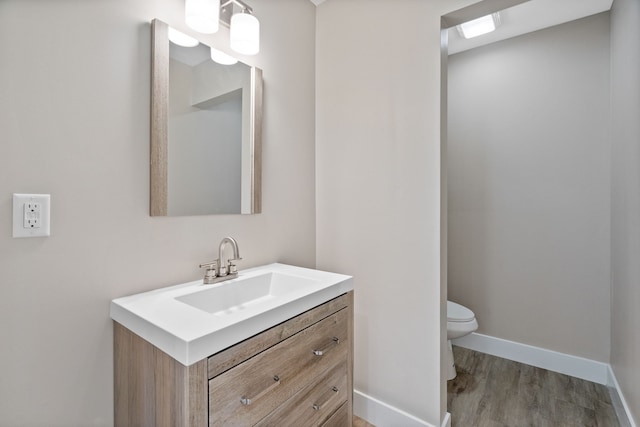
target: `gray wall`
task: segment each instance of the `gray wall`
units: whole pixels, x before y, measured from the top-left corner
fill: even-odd
[[[440,425],[446,402],[446,392],[440,370],[440,352],[446,324],[442,318],[446,295],[440,285],[440,15],[471,3],[447,0],[429,1],[401,0],[396,1],[328,0],[317,8],[317,130],[316,137],[317,191],[317,267],[353,274],[355,278],[355,383],[356,389],[433,425]]]
[[[636,423],[640,422],[640,319],[640,228],[640,5],[637,0],[615,0],[611,11],[612,107],[612,231],[611,257],[612,261],[612,319],[611,362],[613,369]]]
[[[113,298],[203,277],[197,264],[215,258],[220,239],[229,234],[238,240],[243,258],[240,269],[276,261],[313,267],[315,263],[314,67],[315,5],[305,0],[275,0],[251,2],[262,25],[262,53],[245,61],[264,69],[265,97],[263,209],[262,215],[149,218],[150,20],[156,17],[189,34],[183,18],[183,0],[68,0],[46,1],[4,0],[0,2],[0,310],[0,425],[107,426],[113,423],[112,336],[108,302]],[[52,222],[50,238],[11,239],[11,193],[51,193]],[[224,30],[206,41],[224,49],[228,35]]]
[[[449,299],[466,305],[475,312],[479,323],[479,333],[605,362],[609,361],[610,321],[609,205],[610,189],[609,98],[609,14],[605,13],[458,54],[449,57],[449,271]]]

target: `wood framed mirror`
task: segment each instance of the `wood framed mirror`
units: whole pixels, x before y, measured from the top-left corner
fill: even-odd
[[[192,47],[179,46],[169,40],[169,25],[156,19],[152,21],[151,102],[150,216],[172,216],[230,214],[255,214],[261,212],[261,172],[262,102],[263,90],[261,69],[240,62],[230,65],[218,64],[211,59],[211,48],[201,42]]]

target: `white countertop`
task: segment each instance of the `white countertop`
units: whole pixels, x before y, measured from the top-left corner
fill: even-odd
[[[349,276],[277,263],[240,271],[238,278],[212,285],[203,284],[201,280],[159,289],[116,299],[111,302],[110,311],[111,318],[154,345],[186,366],[193,364],[211,355],[353,289],[353,278]],[[296,290],[226,313],[211,313],[188,304],[177,299],[218,286],[232,284],[242,286],[242,280],[270,273],[278,273],[300,278],[306,284]]]

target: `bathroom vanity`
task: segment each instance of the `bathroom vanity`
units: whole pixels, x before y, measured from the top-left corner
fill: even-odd
[[[351,277],[278,264],[240,272],[240,277],[220,285],[203,285],[200,281],[113,300],[110,314],[114,321],[114,365],[115,425],[184,426],[350,426],[352,422],[353,284]],[[260,292],[248,288],[263,286]]]

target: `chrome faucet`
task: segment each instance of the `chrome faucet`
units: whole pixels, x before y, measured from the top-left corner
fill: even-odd
[[[220,243],[219,248],[218,276],[226,276],[230,274],[237,274],[237,268],[233,262],[241,259],[239,253],[238,245],[234,238],[228,237],[224,237]],[[224,254],[224,250],[227,244],[231,244],[233,251],[233,258],[228,260],[228,266],[225,262]]]
[[[231,237],[224,237],[219,245],[219,258],[209,263],[200,264],[200,268],[206,268],[203,284],[211,284],[232,279],[238,276],[237,267],[234,262],[242,259],[239,254],[239,249],[236,240]],[[232,245],[233,253],[233,258],[228,258],[225,263],[224,251],[228,244]]]

